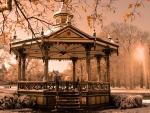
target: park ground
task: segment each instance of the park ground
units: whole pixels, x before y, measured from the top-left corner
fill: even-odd
[[[107,109],[107,107],[105,110],[101,110],[91,111],[91,113],[93,112],[94,113],[150,113],[150,98],[146,98],[148,99],[143,99],[143,106],[140,108],[124,109],[109,109],[111,108]],[[0,113],[51,113],[51,111],[45,111],[37,110],[39,111],[35,110],[37,111],[30,109],[15,109],[13,110],[0,110]],[[148,93],[150,96],[150,90],[140,89],[133,90],[119,89],[112,89],[111,92],[119,93],[120,91],[126,93],[124,92],[128,93],[133,92],[131,93],[136,92],[138,93],[143,92]],[[16,86],[12,86],[11,88],[5,88],[2,86],[0,86],[0,93],[12,93],[16,92],[17,89]]]

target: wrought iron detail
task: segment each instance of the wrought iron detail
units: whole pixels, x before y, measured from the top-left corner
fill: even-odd
[[[62,81],[56,81],[58,82],[52,81],[46,82],[42,82],[38,81],[40,82],[28,81],[30,82],[25,81],[21,81],[19,82],[18,83],[18,90],[28,90],[26,91],[32,90],[30,91],[37,90],[49,91],[64,92],[72,92],[76,90],[80,91],[81,92],[87,91],[92,92],[102,91],[106,91],[110,90],[110,83],[108,82],[100,83],[102,82],[78,82]]]

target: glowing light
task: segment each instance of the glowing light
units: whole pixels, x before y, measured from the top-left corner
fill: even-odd
[[[138,71],[136,69],[142,70],[140,71],[144,73],[142,73],[145,78],[145,84],[147,87],[147,77],[149,72],[148,71],[148,64],[147,63],[149,50],[147,45],[145,44],[138,43],[136,44],[135,45],[132,51],[132,58],[134,59],[131,59],[131,64],[132,66],[131,67],[133,72],[134,72]],[[137,64],[138,62],[138,66]]]

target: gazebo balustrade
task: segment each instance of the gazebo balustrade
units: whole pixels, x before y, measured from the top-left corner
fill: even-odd
[[[57,81],[59,82],[51,81],[47,82],[33,81],[21,81],[19,82],[18,83],[18,91],[35,91],[33,90],[39,91],[37,90],[41,91],[50,92],[50,91],[55,92],[72,92],[76,90],[77,91],[81,92],[85,92],[89,91],[90,92],[105,91],[109,91],[110,84],[108,83],[110,82],[103,82],[105,83],[92,81],[91,82],[87,81],[89,82],[78,82],[62,81]],[[74,86],[75,85],[77,86]]]

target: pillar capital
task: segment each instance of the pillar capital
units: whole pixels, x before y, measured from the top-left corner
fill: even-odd
[[[44,41],[41,45],[41,46],[44,51],[48,51],[50,49],[51,45],[49,43],[45,42]]]
[[[94,47],[90,44],[85,44],[87,45],[83,45],[86,51],[91,51],[91,48]]]
[[[108,48],[104,49],[101,51],[104,52],[106,56],[109,56],[111,54],[112,50]]]
[[[95,55],[96,59],[101,59],[103,56],[100,54],[101,55],[97,54],[99,55]]]
[[[27,49],[24,48],[18,48],[16,49],[18,58],[20,55],[20,57],[24,57],[25,55],[24,51]]]
[[[76,62],[78,59],[78,57],[72,57],[70,58],[71,60]]]

